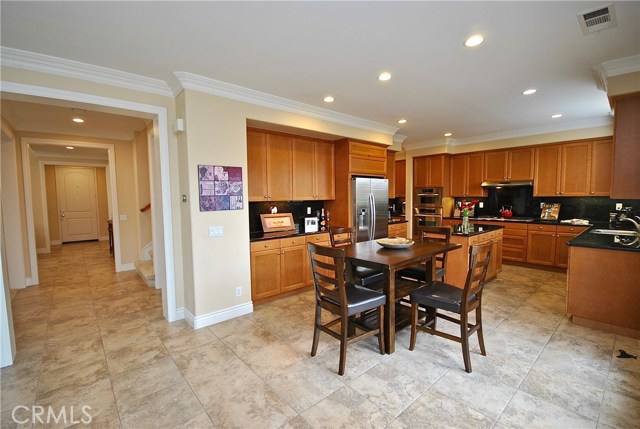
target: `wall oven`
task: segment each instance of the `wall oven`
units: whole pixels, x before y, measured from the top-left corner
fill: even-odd
[[[413,215],[414,221],[414,231],[417,235],[417,227],[422,226],[442,226],[443,211],[442,207],[433,207],[429,208],[425,207],[422,208],[414,207],[414,211]]]
[[[414,188],[414,196],[413,201],[414,207],[442,207],[442,188]]]

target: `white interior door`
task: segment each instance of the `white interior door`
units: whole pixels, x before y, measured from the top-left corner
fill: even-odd
[[[98,222],[95,169],[87,167],[70,167],[56,166],[56,183],[62,242],[69,242],[98,239]]]

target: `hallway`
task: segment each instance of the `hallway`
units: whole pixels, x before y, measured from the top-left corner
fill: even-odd
[[[565,275],[506,265],[499,278],[488,284],[483,304],[488,357],[482,357],[475,346],[472,354],[473,374],[464,373],[459,345],[437,337],[419,335],[415,352],[408,351],[408,329],[399,332],[396,354],[379,356],[375,338],[349,346],[345,377],[337,376],[338,342],[323,333],[317,357],[310,357],[314,297],[311,291],[257,306],[252,314],[195,331],[184,321],[168,324],[162,316],[161,291],[147,287],[135,272],[115,273],[107,242],[86,242],[57,246],[51,254],[39,256],[41,286],[11,292],[18,353],[13,366],[1,369],[1,427],[32,427],[31,423],[16,424],[11,413],[19,405],[14,417],[18,422],[30,419],[32,405],[66,410],[67,424],[50,424],[45,427],[158,428],[259,428],[370,427],[409,428],[427,427],[508,428],[639,428],[640,416],[640,360],[617,358],[619,348],[637,356],[640,352],[640,341],[574,326],[564,316]],[[91,416],[90,427],[80,420]],[[87,405],[91,407],[86,415],[80,410]],[[75,420],[69,419],[72,406]]]

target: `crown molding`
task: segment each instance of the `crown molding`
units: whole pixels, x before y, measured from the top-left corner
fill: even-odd
[[[640,54],[631,56],[619,59],[608,61],[601,64],[602,69],[606,77],[610,77],[622,75],[636,72],[640,72]]]
[[[611,126],[613,123],[613,119],[610,115],[605,117],[600,117],[584,120],[568,122],[560,124],[554,124],[546,126],[515,130],[477,136],[466,138],[446,138],[445,141],[439,140],[432,140],[424,142],[405,143],[404,148],[408,151],[446,144],[446,145],[452,147],[517,138],[568,131],[606,126]]]
[[[129,89],[164,96],[173,96],[172,91],[165,81],[108,68],[42,54],[5,47],[0,47],[0,57],[3,66],[46,73]]]
[[[280,97],[232,84],[205,77],[187,72],[174,72],[174,79],[169,79],[169,85],[173,92],[174,96],[187,89],[235,100],[261,106],[298,114],[371,131],[389,135],[394,135],[399,128],[340,113]]]

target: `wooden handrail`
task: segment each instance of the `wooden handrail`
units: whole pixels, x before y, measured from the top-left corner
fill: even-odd
[[[145,212],[150,210],[151,209],[151,205],[149,202],[147,205],[140,209],[140,212]]]

